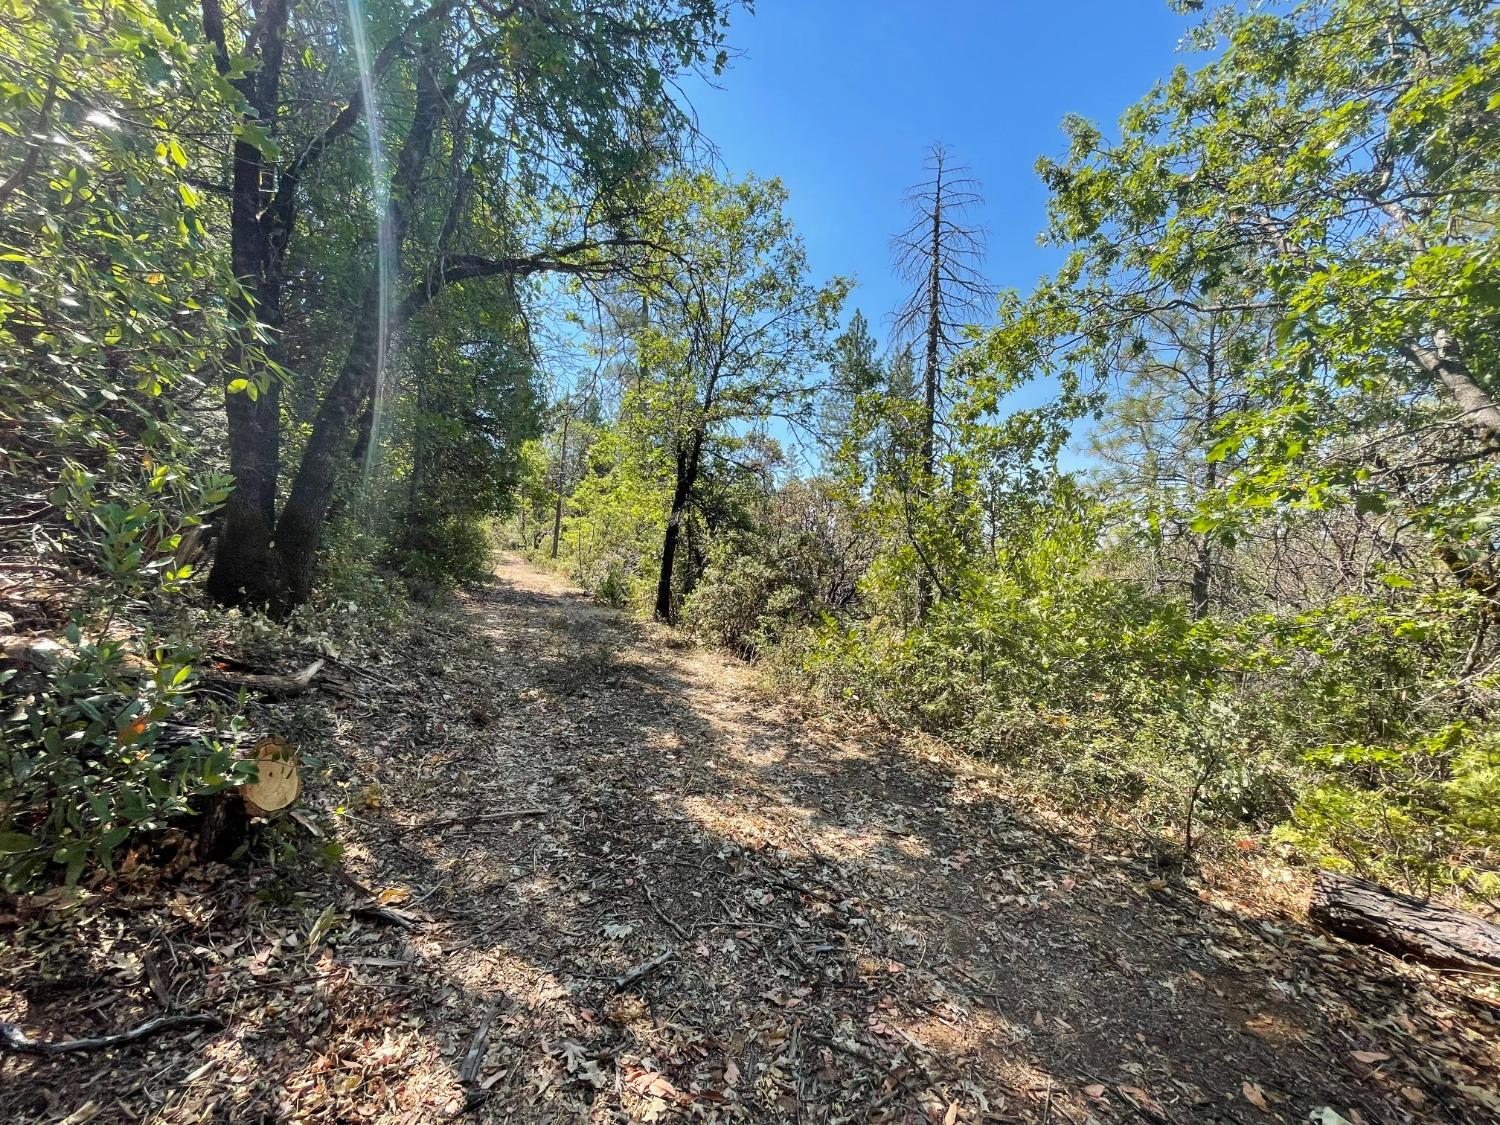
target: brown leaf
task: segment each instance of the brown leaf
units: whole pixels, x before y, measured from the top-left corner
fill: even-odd
[[[676,1100],[681,1096],[674,1085],[663,1075],[653,1072],[643,1071],[629,1078],[628,1085],[642,1096],[662,1098],[664,1100]]]
[[[1242,1094],[1249,1102],[1263,1113],[1269,1114],[1271,1110],[1263,1091],[1258,1085],[1247,1080],[1242,1083]]]
[[[1102,1098],[1105,1092],[1106,1088],[1103,1084],[1096,1083],[1083,1087],[1083,1092],[1090,1097],[1097,1099]]]
[[[1147,1114],[1161,1120],[1166,1120],[1165,1112],[1161,1105],[1149,1094],[1139,1087],[1126,1085],[1117,1086],[1118,1092],[1139,1109]]]
[[[1372,1065],[1389,1059],[1390,1055],[1382,1052],[1368,1051],[1351,1051],[1351,1057],[1360,1062],[1368,1065]]]

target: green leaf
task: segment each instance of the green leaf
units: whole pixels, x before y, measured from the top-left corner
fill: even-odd
[[[241,121],[233,131],[236,138],[254,147],[268,160],[276,160],[280,158],[281,152],[277,143],[260,123],[251,121]]]
[[[29,851],[40,846],[39,842],[30,836],[14,832],[0,832],[0,853],[11,854]]]

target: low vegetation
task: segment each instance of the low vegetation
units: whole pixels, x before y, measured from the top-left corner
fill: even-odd
[[[920,900],[942,886],[963,946],[1010,949],[1023,921],[1072,903],[1039,928],[1048,970],[1075,1002],[1092,986],[1066,953],[1132,894],[1172,911],[1123,924],[1143,944],[1195,949],[1159,968],[1175,1003],[1196,987],[1192,1035],[1216,1039],[1224,971],[1177,934],[1184,910],[1231,912],[1209,884],[1238,855],[1241,875],[1296,882],[1331,871],[1412,893],[1391,916],[1416,929],[1473,926],[1469,948],[1431,964],[1500,965],[1500,7],[1486,0],[1181,1],[1196,62],[1163,77],[1116,125],[1064,120],[1064,150],[1038,162],[1056,266],[1031,289],[988,283],[979,186],[940,145],[910,193],[892,267],[906,298],[872,310],[853,278],[813,268],[787,184],[724,169],[681,91],[719,81],[750,0],[0,0],[0,928],[113,896],[60,941],[79,980],[138,905],[209,961],[283,926],[271,952],[234,954],[256,982],[357,966],[413,972],[430,1007],[463,1007],[431,966],[494,935],[463,903],[505,902],[533,920],[510,961],[467,966],[490,998],[457,1075],[433,1077],[411,1103],[455,1117],[542,1066],[550,1076],[527,1104],[620,1098],[623,1073],[652,1119],[715,1105],[787,1121],[825,1080],[828,1098],[806,1119],[944,1121],[990,1112],[970,1061],[941,1066],[900,1024],[967,1022],[975,1060],[1012,1032],[1075,1030],[1034,995],[990,991]],[[1412,1065],[1385,1101],[1500,1111],[1480,1085],[1487,1066],[1463,1003],[1428,979],[1423,1042],[1451,1038],[1452,1079]],[[340,864],[351,841],[369,880],[423,853],[415,835],[515,823],[519,850],[428,847],[430,895],[471,928],[446,950],[402,907],[412,887],[368,887]],[[680,957],[718,958],[684,1006],[704,1026],[659,1057],[628,1036],[683,1030],[633,994]],[[243,1021],[257,984],[206,970],[175,993],[141,968],[131,1003],[224,1002]],[[343,992],[331,1058],[425,1017]],[[515,1056],[477,1081],[498,999],[588,999],[526,1028],[503,1016]],[[1328,947],[1254,934],[1244,961],[1280,990]],[[203,1011],[101,1044],[40,1046],[0,1021],[0,1049],[34,1055],[132,1046],[217,1020]],[[306,810],[250,822],[240,795],[275,755]],[[1044,1117],[1094,1121],[1107,1089],[1074,1072],[1054,1097],[1043,1048]],[[1365,1070],[1391,1057],[1322,998],[1295,1039],[1338,1032]],[[1303,1120],[1347,1125],[1352,1085],[1282,1099]],[[736,1091],[749,1031],[706,996],[761,1016],[769,1068]],[[1324,875],[1325,915],[1393,900],[1387,891]],[[1183,1071],[1186,1114],[1226,1100],[1206,1054]],[[1123,1069],[1110,1089],[1139,1118],[1175,1120]],[[652,899],[648,838],[693,874]],[[601,928],[613,976],[600,976],[570,920]],[[296,1093],[244,1094],[259,1118],[299,1113]],[[744,662],[799,714],[757,712]],[[1270,1079],[1270,1049],[1236,1028],[1235,1049]],[[23,971],[0,979],[0,1015],[17,1020]],[[323,1090],[325,1121],[377,1115]],[[410,945],[358,934],[355,918],[409,930]],[[1049,824],[1100,830],[1067,856]],[[519,778],[527,801],[470,809]],[[1257,1078],[1227,1095],[1271,1115]]]

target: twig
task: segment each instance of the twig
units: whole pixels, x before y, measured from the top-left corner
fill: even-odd
[[[648,884],[643,880],[641,885],[647,901],[654,913],[673,930],[680,940],[687,941],[689,936],[687,930],[679,923],[664,912],[657,904],[651,894]]]
[[[641,980],[675,959],[676,955],[676,950],[667,950],[653,958],[633,968],[615,980],[610,991],[617,993],[622,991]]]
[[[139,1041],[166,1031],[187,1027],[204,1027],[221,1028],[224,1024],[215,1017],[203,1014],[184,1014],[155,1017],[126,1032],[96,1037],[62,1040],[40,1040],[29,1037],[15,1024],[0,1022],[0,1047],[16,1052],[52,1056],[68,1053],[103,1049]]]
[[[535,807],[506,811],[448,818],[413,824],[406,831],[429,830],[438,830],[452,827],[469,826],[481,823],[495,822],[537,815],[543,815],[548,809]]]

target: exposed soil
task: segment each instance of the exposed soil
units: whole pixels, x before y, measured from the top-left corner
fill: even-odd
[[[1201,884],[1179,881],[1027,811],[985,770],[923,744],[802,715],[794,702],[769,697],[749,667],[592,603],[556,577],[511,559],[491,586],[417,619],[380,665],[275,712],[310,764],[301,824],[286,822],[236,866],[135,862],[81,896],[57,894],[0,907],[0,1018],[52,1039],[123,1030],[162,1012],[211,1012],[223,1027],[177,1029],[127,1047],[49,1058],[0,1054],[0,1120],[13,1121],[601,1122],[703,1120],[774,1122],[1479,1122],[1499,1120],[1500,1006],[1481,981],[1425,973],[1312,933],[1294,917],[1247,909]]]

